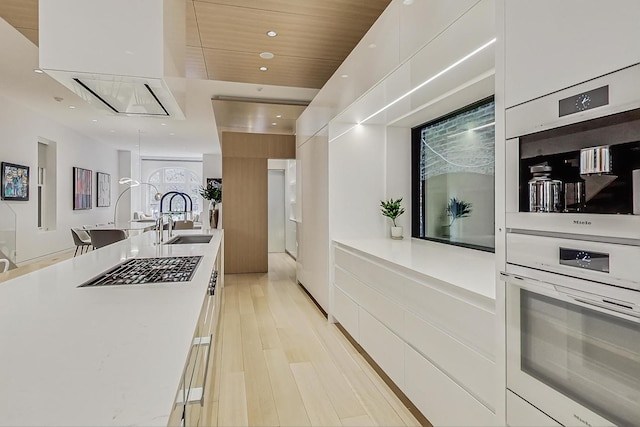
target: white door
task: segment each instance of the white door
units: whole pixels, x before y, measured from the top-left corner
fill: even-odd
[[[268,170],[268,252],[285,252],[285,177],[284,170]]]

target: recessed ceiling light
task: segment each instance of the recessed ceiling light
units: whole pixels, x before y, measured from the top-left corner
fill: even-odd
[[[414,2],[414,0],[403,0],[403,4],[406,5],[412,5]]]
[[[98,120],[96,119],[92,119],[92,122],[98,122]]]
[[[276,118],[281,118],[282,116],[283,115],[280,114],[276,115]]]
[[[276,126],[278,124],[276,122],[272,122],[272,126]]]
[[[258,69],[261,71],[266,71],[269,69],[265,66],[262,66]]]
[[[372,43],[367,46],[372,49],[377,47],[378,46],[374,43]]]
[[[263,52],[258,55],[263,59],[272,59],[274,58],[274,54],[270,52]]]
[[[266,33],[269,37],[273,37],[277,36],[277,32],[272,30],[267,31]]]
[[[342,73],[341,78],[347,78],[350,76],[347,74],[343,74]]]
[[[37,68],[33,70],[35,73],[42,74],[44,73],[44,71],[38,68]]]
[[[168,124],[165,123],[161,123],[161,126],[165,126]]]
[[[174,132],[170,132],[169,134],[170,136],[174,136],[176,134]]]
[[[67,108],[71,109],[75,109],[76,107],[72,105],[71,105]]]

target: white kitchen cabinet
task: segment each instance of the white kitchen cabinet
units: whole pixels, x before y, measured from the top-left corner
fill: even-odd
[[[495,314],[489,311],[487,299],[431,277],[416,275],[390,261],[381,259],[342,243],[334,243],[333,288],[333,304],[331,313],[380,367],[434,425],[493,425],[498,422],[495,411],[498,406],[498,397],[496,392],[497,370],[495,362]]]
[[[508,390],[507,391],[507,425],[511,427],[528,427],[532,426],[545,427],[561,427],[561,425],[538,409]]]
[[[339,267],[335,267],[335,284],[353,300],[379,320],[398,336],[402,336],[404,321],[404,312],[402,307],[377,291],[361,282],[352,275]]]
[[[358,305],[347,295],[339,288],[335,288],[334,293],[334,298],[332,314],[335,318],[354,339],[358,342]]]
[[[507,0],[505,4],[505,100],[507,108],[625,67],[640,62],[640,55],[637,45],[640,29],[637,24],[640,20],[640,3],[636,0],[615,0],[611,1],[593,0]]]
[[[406,311],[405,316],[405,338],[408,344],[421,353],[429,356],[429,359],[450,377],[463,379],[461,386],[490,409],[495,409],[496,405],[495,381],[497,368],[494,362],[449,335],[442,330]]]
[[[224,284],[224,276],[222,254],[223,250],[219,249],[211,276],[210,285],[206,292],[194,333],[190,350],[181,379],[177,396],[169,421],[168,426],[184,426],[188,427],[211,424],[204,417],[207,412],[204,408],[210,394],[211,385],[214,384],[214,379],[208,376],[215,374],[215,369],[210,369],[209,364],[214,363],[213,358],[221,307],[221,295]]]
[[[384,325],[364,309],[360,306],[359,311],[359,343],[383,370],[391,379],[394,383],[402,389],[404,382],[404,342]]]
[[[487,426],[496,425],[496,419],[495,414],[477,400],[423,356],[406,344],[405,349],[405,386],[403,390],[409,398],[434,426]]]

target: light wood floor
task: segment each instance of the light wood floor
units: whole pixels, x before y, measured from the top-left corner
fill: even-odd
[[[226,275],[223,297],[222,318],[219,328],[213,369],[214,386],[203,415],[205,425],[236,426],[420,426],[418,421],[335,325],[330,324],[295,280],[295,262],[286,254],[269,254],[269,274]]]
[[[73,257],[75,249],[61,252],[55,254],[41,259],[28,264],[22,265],[16,268],[0,274],[0,282],[12,279],[57,263]]]

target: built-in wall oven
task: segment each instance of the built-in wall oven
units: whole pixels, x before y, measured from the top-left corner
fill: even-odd
[[[537,424],[543,419],[530,419],[535,410],[547,415],[550,425],[640,425],[640,84],[640,65],[636,65],[517,106],[507,109],[506,270],[501,274],[506,286],[507,320],[507,423],[513,425]]]

